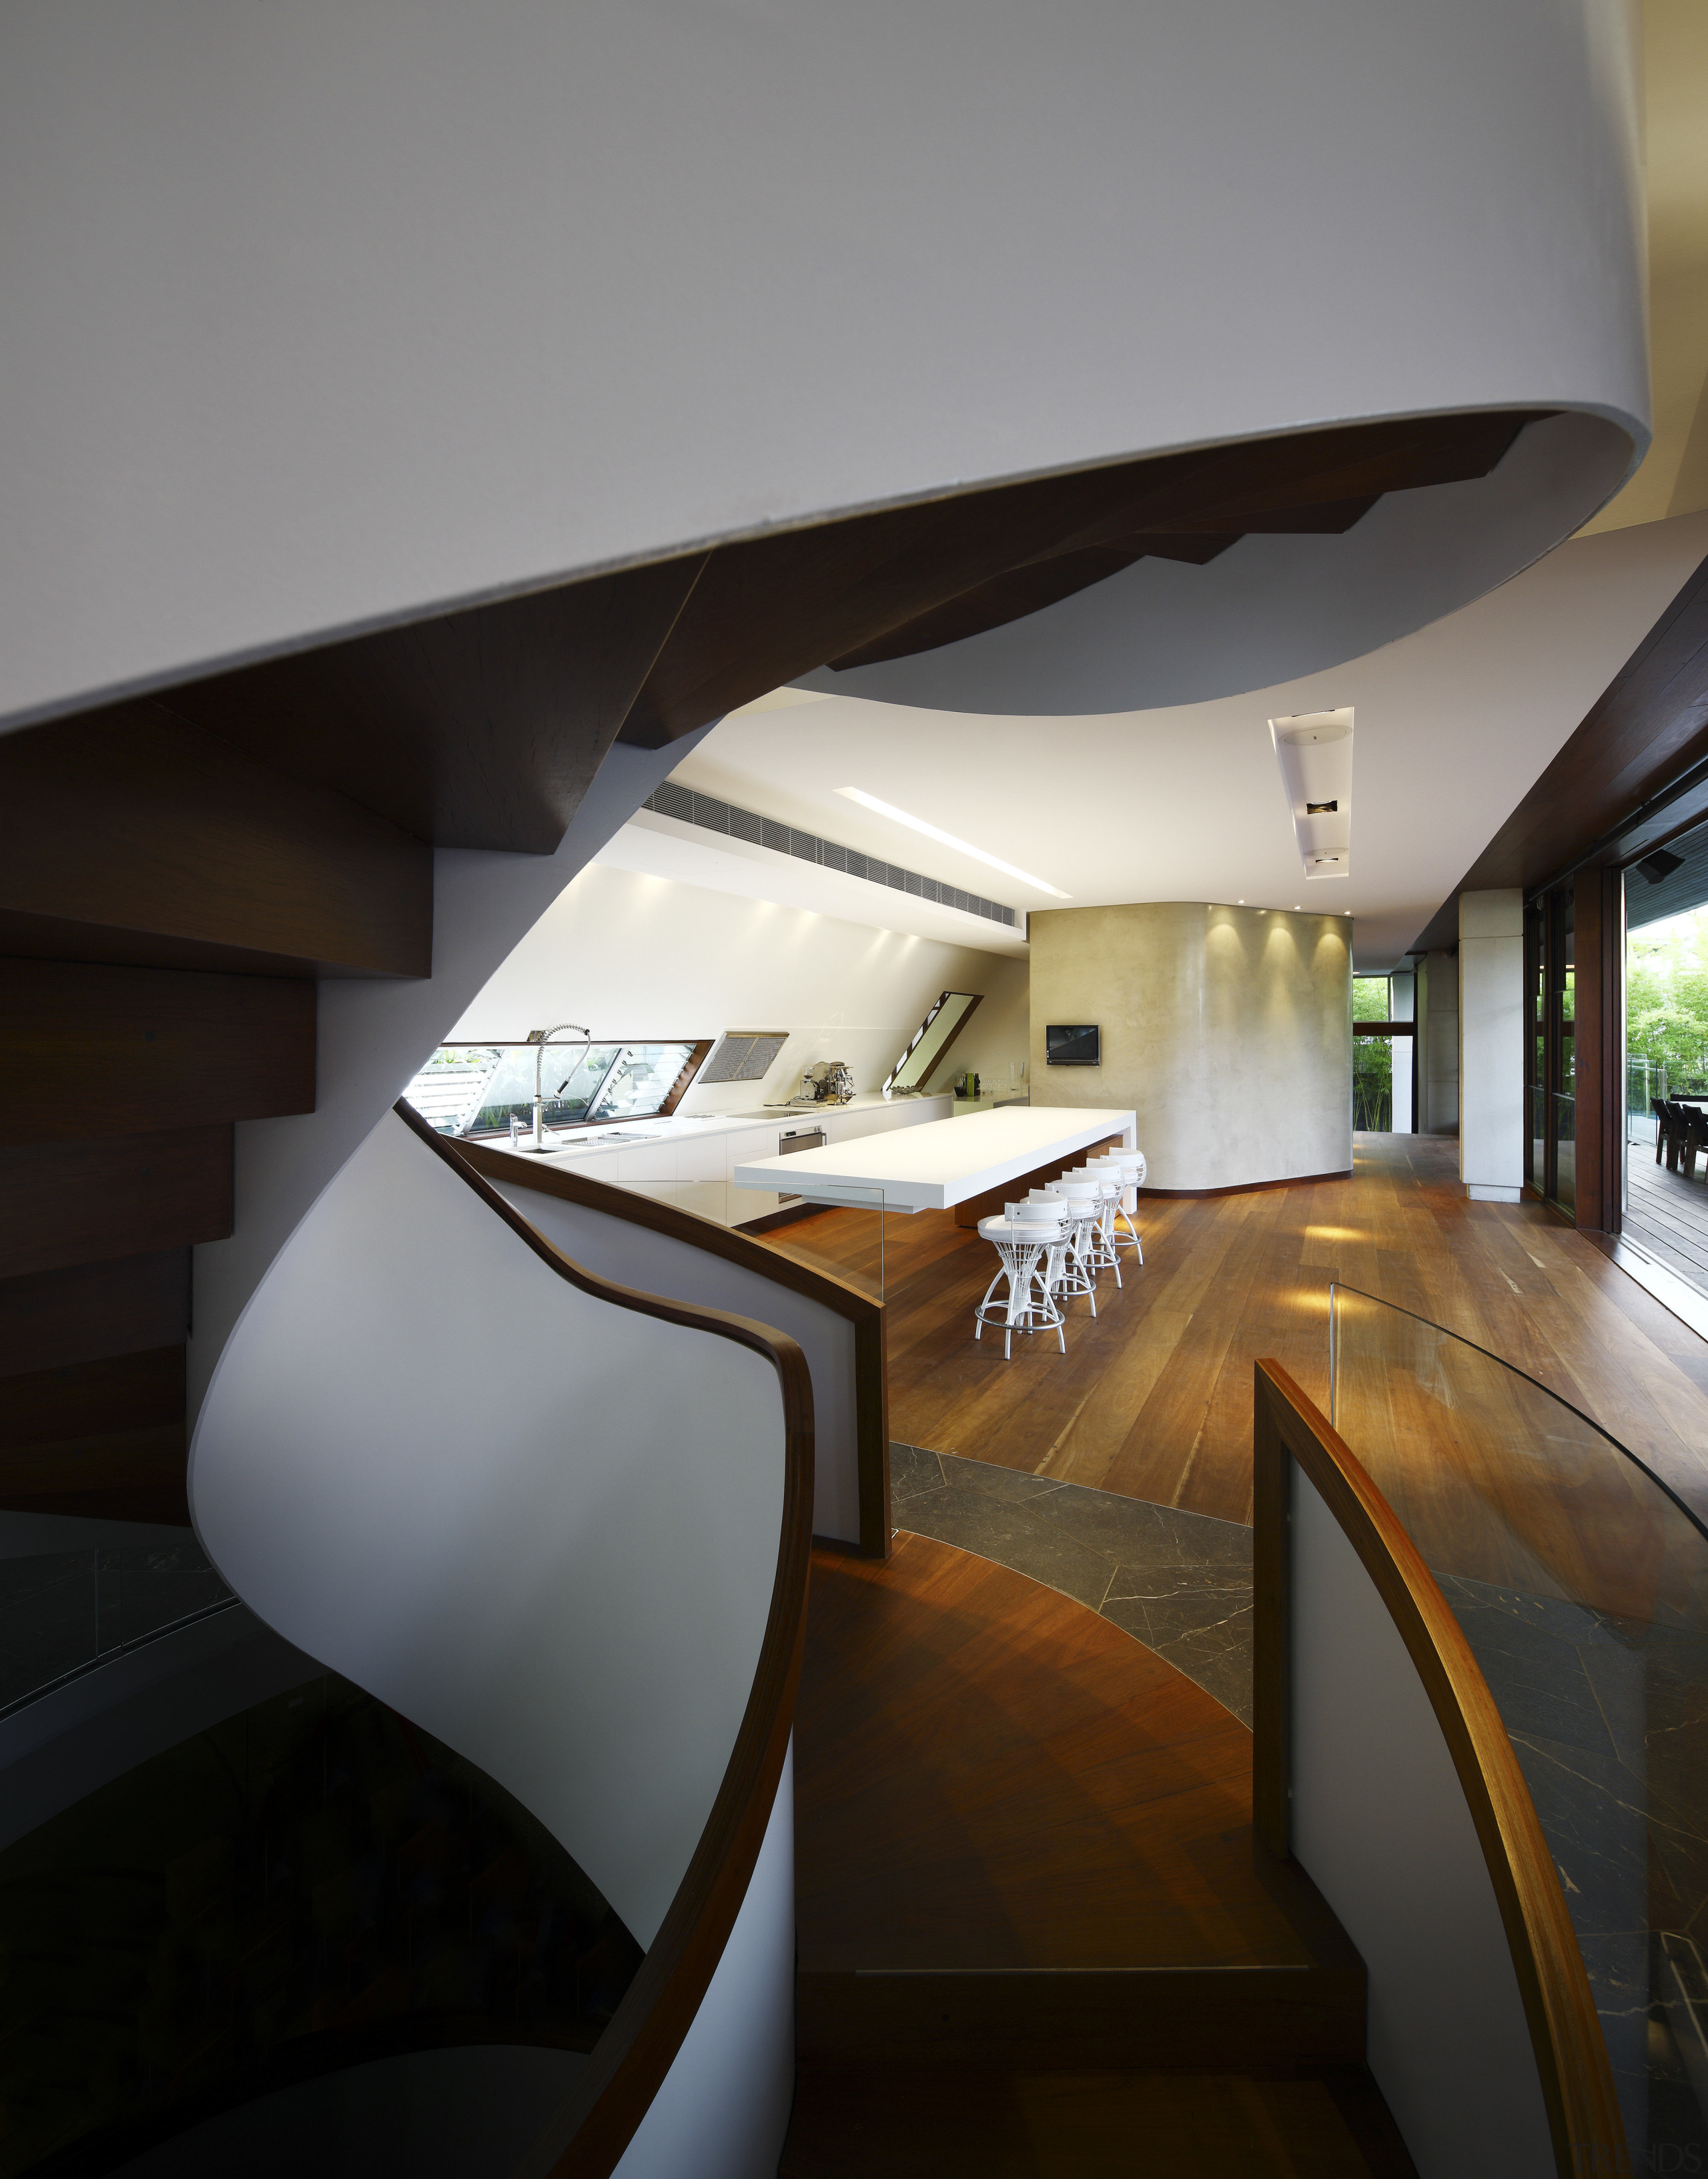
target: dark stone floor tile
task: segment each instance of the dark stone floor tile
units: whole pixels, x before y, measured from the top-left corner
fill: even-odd
[[[922,1492],[943,1489],[944,1482],[939,1456],[933,1452],[892,1441],[890,1448],[891,1507],[918,1496]]]
[[[1252,1683],[1248,1611],[1245,1642],[1218,1648],[1191,1636],[1162,1647],[1158,1654],[1213,1696],[1250,1729],[1252,1723]]]
[[[1122,1567],[1103,1606],[1103,1616],[1149,1647],[1212,1694],[1249,1726],[1251,1709],[1253,1604],[1250,1582],[1200,1586],[1185,1580],[1164,1585],[1146,1583],[1141,1573]]]
[[[1101,1604],[1113,1571],[1108,1561],[1040,1521],[1024,1503],[1001,1501],[971,1489],[954,1487],[926,1494],[908,1502],[896,1525],[972,1552],[1052,1588],[1094,1609]]]
[[[1056,1494],[1048,1509],[1048,1518],[1081,1542],[1128,1566],[1199,1566],[1250,1573],[1253,1532],[1245,1526],[1081,1486],[1066,1485]]]
[[[1054,1479],[1041,1478],[1024,1471],[946,1453],[938,1456],[944,1480],[951,1488],[973,1490],[986,1496],[1004,1501],[1023,1502],[1059,1494],[1065,1486]]]

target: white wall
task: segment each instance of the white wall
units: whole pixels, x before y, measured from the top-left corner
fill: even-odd
[[[456,1748],[515,1794],[572,1853],[643,1946],[650,1943],[700,1840],[749,1699],[775,1580],[786,1480],[781,1390],[767,1358],[725,1338],[603,1303],[567,1282],[396,1116],[386,1115],[295,1231],[225,1347],[192,1440],[188,1485],[198,1534],[221,1572],[266,1624]]]
[[[1520,887],[1461,893],[1459,899],[1459,1166],[1472,1200],[1517,1201],[1522,1194],[1525,1146],[1523,894]]]
[[[1511,573],[1590,515],[1647,436],[1640,167],[1632,11],[1623,0],[877,0],[854,10],[788,0],[282,0],[238,9],[215,0],[15,0],[0,14],[0,717],[19,718],[241,655],[723,535],[977,482],[1334,421],[1516,403],[1571,411],[1515,524],[1476,486],[1425,507],[1413,556],[1367,595],[1339,539],[1296,541],[1276,669],[1242,644],[1234,687],[1297,672],[1300,632],[1341,659],[1387,639],[1415,582],[1412,626]],[[1128,662],[1213,659],[1276,587],[1261,543],[1210,570],[1215,618],[1126,614]]]
[[[970,1066],[1005,1086],[1010,1063],[1026,1057],[1028,966],[1025,962],[594,864],[578,875],[495,971],[444,1041],[512,1040],[565,1017],[585,1024],[599,1037],[708,1038],[728,1029],[788,1029],[790,1040],[764,1081],[691,1090],[680,1109],[685,1113],[744,1111],[788,1096],[806,1065],[820,1059],[846,1059],[862,1090],[878,1090],[932,1002],[946,988],[983,992],[983,1003],[932,1080],[939,1089]]]
[[[1551,2179],[1557,2169],[1536,2060],[1501,1913],[1452,1755],[1404,1643],[1351,1544],[1309,1479],[1293,1470],[1292,1558],[1291,1825],[1293,1851],[1336,1913],[1368,1968],[1368,2061],[1422,2179]]]

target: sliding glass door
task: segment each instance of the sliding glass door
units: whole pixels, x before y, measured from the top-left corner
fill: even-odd
[[[1624,873],[1624,1190],[1622,1237],[1703,1293],[1708,1293],[1708,826],[1702,826],[1642,858]]]
[[[1567,1214],[1574,1212],[1576,1196],[1576,1089],[1574,906],[1572,887],[1562,886],[1529,906],[1525,919],[1525,985],[1529,1022],[1525,1055],[1526,1099],[1530,1115],[1527,1182]]]

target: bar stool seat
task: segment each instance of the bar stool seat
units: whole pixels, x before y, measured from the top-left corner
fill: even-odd
[[[1092,1316],[1097,1315],[1096,1286],[1098,1267],[1096,1235],[1100,1207],[1095,1186],[1081,1179],[1078,1186],[1068,1186],[1065,1175],[1032,1192],[1037,1199],[1064,1205],[1068,1220],[1058,1292],[1070,1297],[1083,1294],[1088,1298]]]
[[[1081,1247],[1085,1260],[1092,1271],[1114,1270],[1118,1287],[1121,1282],[1118,1254],[1109,1236],[1114,1205],[1118,1203],[1120,1189],[1119,1177],[1082,1166],[1048,1184],[1049,1188],[1077,1197],[1089,1190],[1093,1213],[1092,1224]]]
[[[1111,1249],[1130,1249],[1140,1264],[1143,1263],[1142,1244],[1134,1220],[1138,1189],[1143,1183],[1147,1168],[1142,1153],[1115,1151],[1102,1159],[1089,1161],[1087,1170],[1114,1173],[1121,1178],[1121,1188],[1107,1224],[1106,1237]],[[1127,1207],[1130,1198],[1133,1209]]]
[[[1057,1331],[1061,1353],[1065,1353],[1065,1320],[1055,1298],[1054,1283],[1061,1276],[1066,1221],[1064,1211],[1052,1204],[1006,1204],[1003,1216],[979,1221],[977,1231],[998,1249],[999,1268],[975,1313],[975,1339],[980,1339],[986,1323],[1002,1326],[1005,1336],[1005,1359],[1010,1358],[1013,1332]],[[1007,1291],[1001,1299],[993,1298],[1005,1280]]]

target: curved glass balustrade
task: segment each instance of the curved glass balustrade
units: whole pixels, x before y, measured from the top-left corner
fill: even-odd
[[[1524,1374],[1429,1321],[1338,1283],[1331,1294],[1331,1419],[1404,1524],[1462,1627],[1505,1722],[1559,1874],[1611,2055],[1634,2170],[1695,2170],[1708,2159],[1708,1530],[1672,1491],[1605,1432]]]
[[[26,1516],[23,1523],[0,1515],[0,1718],[128,1651],[201,1617],[236,1606],[237,1600],[203,1554],[191,1531],[156,1530],[145,1541],[87,1543],[90,1523],[76,1518]],[[27,1545],[7,1532],[26,1525]]]
[[[529,2046],[567,2053],[590,2051],[640,1965],[641,1948],[582,1869],[521,1803],[472,1764],[345,1679],[327,1673],[260,1702],[154,1756],[0,1850],[0,1954],[8,1962],[0,2004],[0,2175],[107,2170],[236,2104],[411,2050]]]

